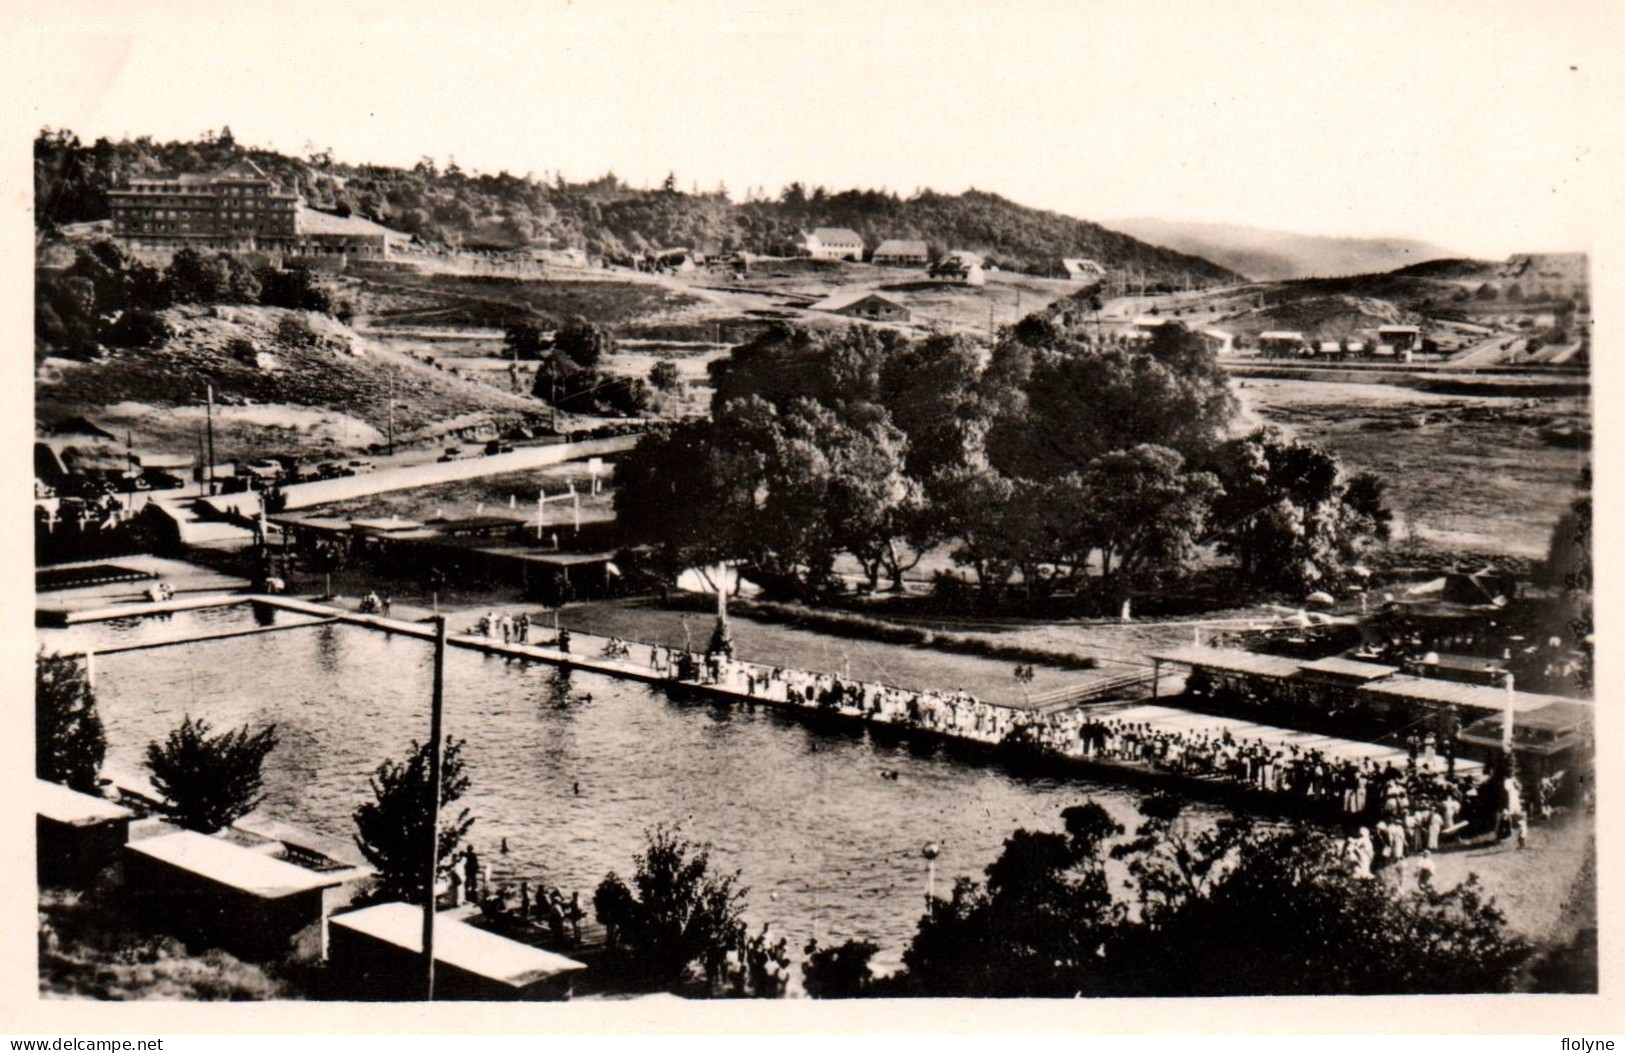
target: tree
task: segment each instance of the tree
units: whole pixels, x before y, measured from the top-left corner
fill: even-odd
[[[1186,472],[1183,457],[1175,450],[1143,443],[1130,449],[1109,453],[1093,460],[1079,478],[1078,521],[1087,549],[1100,553],[1102,589],[1115,600],[1131,585],[1183,568],[1193,554],[1213,502],[1222,490],[1216,477],[1208,472]]]
[[[534,323],[521,321],[509,325],[504,332],[504,346],[510,355],[520,360],[533,361],[542,358],[543,342],[541,331]]]
[[[675,363],[669,360],[661,360],[652,365],[648,379],[649,384],[656,390],[663,393],[668,393],[677,389],[680,385],[681,381],[679,369]]]
[[[1373,478],[1358,478],[1358,484],[1344,480],[1338,458],[1317,446],[1287,439],[1274,429],[1264,429],[1221,446],[1211,462],[1224,490],[1213,511],[1219,550],[1237,557],[1243,578],[1262,587],[1295,593],[1338,583],[1355,560],[1386,528],[1391,515],[1382,503],[1382,485]]]
[[[1006,841],[1001,855],[985,870],[985,886],[961,877],[947,900],[932,899],[903,958],[906,975],[897,980],[897,992],[930,996],[991,997],[1067,997],[1093,990],[1108,965],[1103,953],[1125,913],[1112,897],[1102,859],[1105,842],[1123,830],[1099,805],[1091,802],[1065,810],[1066,833],[1033,832],[1018,828]]]
[[[1589,593],[1593,587],[1592,544],[1593,529],[1592,514],[1592,499],[1590,494],[1577,498],[1553,528],[1546,558],[1539,569],[1538,577],[1542,584],[1561,588],[1568,592]]]
[[[261,305],[288,309],[330,313],[332,309],[331,297],[315,280],[310,271],[301,268],[279,269],[268,267],[258,271],[258,301]]]
[[[746,890],[738,885],[739,874],[719,875],[712,873],[708,846],[694,844],[679,837],[677,831],[661,825],[646,833],[646,848],[635,857],[635,873],[630,887],[612,871],[602,880],[594,898],[596,916],[603,925],[616,929],[620,966],[632,982],[672,991],[681,985],[690,965],[716,960],[737,946],[745,928],[741,916]]]
[[[430,782],[431,744],[414,741],[405,761],[383,760],[368,781],[375,799],[359,805],[353,814],[356,845],[376,871],[373,899],[422,904],[431,891],[425,885],[424,852],[430,829],[433,794]],[[442,754],[440,805],[442,820],[436,833],[436,873],[449,869],[452,857],[475,822],[465,807],[451,817],[448,809],[465,795],[470,785],[462,755],[464,742],[447,737]]]
[[[607,326],[576,319],[557,331],[554,341],[555,352],[566,357],[569,362],[579,369],[589,371],[595,370],[603,360],[616,352],[617,344],[612,330]]]
[[[256,808],[261,801],[263,761],[278,743],[274,724],[252,733],[248,726],[211,736],[211,726],[201,718],[194,720],[187,715],[180,726],[171,731],[163,743],[149,742],[145,762],[156,788],[161,792],[177,822],[190,829],[205,833],[216,832]]]
[[[880,950],[877,945],[867,941],[849,940],[837,946],[816,949],[808,957],[803,966],[803,982],[807,993],[813,998],[851,998],[871,996],[876,993],[876,982],[870,967],[871,958]]]
[[[105,330],[104,339],[110,346],[140,349],[158,347],[171,337],[171,329],[162,316],[142,307],[130,307],[121,313],[117,320]]]
[[[692,421],[646,435],[617,462],[614,501],[617,521],[629,537],[654,546],[653,564],[670,580],[689,567],[707,567],[742,554],[746,544],[744,525],[753,503],[758,468],[749,457],[728,450],[719,444],[716,425],[709,421]]]
[[[36,692],[35,707],[36,775],[40,778],[63,784],[87,793],[96,792],[106,748],[104,730],[96,709],[96,701],[85,671],[77,658],[65,655],[47,654],[41,648],[36,657]]]
[[[1235,846],[1231,862],[1204,892],[1176,898],[1155,924],[1131,932],[1118,951],[1121,983],[1134,994],[1190,996],[1485,993],[1510,990],[1530,946],[1506,929],[1505,918],[1484,893],[1475,876],[1453,889],[1400,889],[1390,882],[1358,876],[1338,855],[1336,842],[1317,830],[1301,829],[1256,830]]]

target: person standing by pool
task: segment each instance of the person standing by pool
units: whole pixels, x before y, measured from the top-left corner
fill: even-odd
[[[479,877],[479,861],[475,848],[471,845],[466,848],[464,856],[464,883],[468,900],[472,902],[476,899]]]
[[[559,651],[563,654],[569,654],[571,637],[569,630],[565,629],[559,629],[557,637],[557,644]]]

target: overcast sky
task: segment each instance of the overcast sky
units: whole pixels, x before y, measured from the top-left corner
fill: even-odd
[[[990,189],[1020,202],[1100,221],[1129,215],[1230,222],[1310,233],[1413,236],[1471,254],[1589,247],[1593,137],[1604,89],[1605,24],[1623,6],[1473,2],[1247,3],[803,3],[411,3],[166,4],[65,6],[26,57],[34,125],[70,126],[84,137],[149,134],[166,140],[229,124],[239,141],[301,153],[310,142],[345,160],[409,165],[425,153],[478,170],[564,174],[573,180],[612,170],[636,186],[675,171],[682,186],[778,189],[793,179],[833,187]]]

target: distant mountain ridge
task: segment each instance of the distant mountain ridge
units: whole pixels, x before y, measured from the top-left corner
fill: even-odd
[[[313,207],[375,220],[433,243],[492,249],[573,247],[610,260],[678,247],[789,255],[799,230],[843,226],[861,233],[870,251],[887,238],[923,239],[936,256],[958,248],[976,251],[1001,268],[1040,274],[1058,274],[1063,257],[1095,259],[1109,270],[1133,270],[1146,279],[1174,286],[1232,283],[1239,276],[1209,260],[1145,242],[1093,222],[1024,206],[983,190],[950,195],[925,189],[908,197],[877,190],[834,191],[793,182],[777,196],[733,201],[725,190],[683,192],[673,174],[658,189],[635,189],[611,174],[584,182],[463,171],[451,162],[442,167],[427,157],[411,168],[341,163],[320,151],[303,158],[241,145],[225,129],[192,142],[158,142],[146,137],[84,144],[69,130],[45,130],[34,141],[35,225],[41,229],[108,218],[107,192],[132,176],[213,172],[246,156],[287,187],[297,188]]]
[[[1462,254],[1424,241],[1401,238],[1360,238],[1302,234],[1223,223],[1186,222],[1151,218],[1135,218],[1116,221],[1114,226],[1137,238],[1181,252],[1198,255],[1255,280],[1265,281],[1380,273],[1436,259],[1458,257]]]

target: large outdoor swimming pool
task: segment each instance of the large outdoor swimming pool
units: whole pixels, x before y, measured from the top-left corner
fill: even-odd
[[[452,647],[447,658],[446,732],[466,740],[474,844],[500,881],[526,879],[581,892],[584,902],[608,870],[629,875],[646,827],[680,822],[685,836],[714,845],[713,862],[742,872],[751,923],[770,921],[798,947],[811,935],[826,944],[860,936],[883,946],[876,963],[894,966],[921,913],[926,873],[919,849],[931,839],[942,843],[937,890],[944,895],[958,873],[979,876],[1016,826],[1059,831],[1062,808],[1093,797],[1130,829],[1137,818],[1134,793],[1113,785],[1018,776],[1002,768],[918,745],[882,741],[862,730],[817,729],[774,709],[672,701],[655,688],[578,671],[563,685],[552,666],[523,664]],[[98,656],[96,691],[109,742],[109,766],[138,771],[146,743],[163,736],[189,713],[221,727],[277,723],[282,743],[267,761],[268,811],[348,841],[353,809],[369,796],[368,776],[382,759],[402,756],[412,740],[427,737],[433,646],[425,641],[349,625],[329,625]],[[67,636],[46,630],[40,634],[51,648]],[[119,639],[119,627],[102,626],[101,638]],[[130,622],[128,632],[153,632]]]

